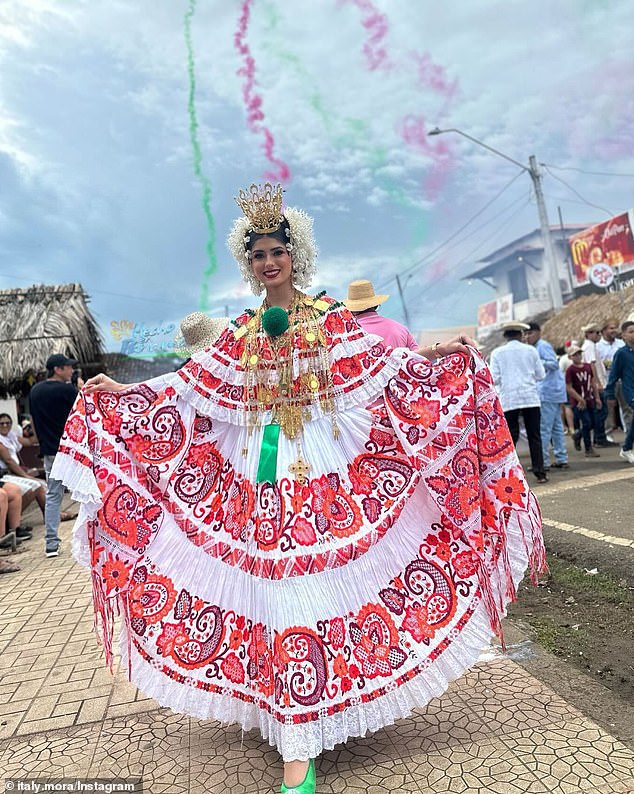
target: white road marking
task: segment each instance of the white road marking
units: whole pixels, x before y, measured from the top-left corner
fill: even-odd
[[[543,495],[549,495],[573,489],[580,489],[611,482],[627,479],[634,479],[634,466],[630,466],[622,470],[604,472],[600,474],[581,477],[575,477],[574,472],[570,470],[563,474],[567,479],[555,484],[552,480],[552,471],[551,476],[550,484],[545,486],[534,486],[533,491],[538,498]],[[529,475],[529,485],[532,485],[530,481],[530,472]]]
[[[543,524],[547,526],[567,532],[571,532],[580,535],[611,544],[616,545],[634,548],[634,540],[630,540],[625,538],[610,535],[583,527],[549,519],[543,517]]]

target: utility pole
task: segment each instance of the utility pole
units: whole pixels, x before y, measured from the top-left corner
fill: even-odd
[[[403,308],[404,315],[407,327],[411,330],[410,325],[410,320],[408,311],[406,303],[404,297],[404,295],[399,275],[396,275],[396,280]]]
[[[529,168],[502,152],[457,128],[442,129],[436,128],[426,133],[433,136],[451,132],[456,133],[497,155],[513,163],[525,171],[530,175],[535,193],[538,210],[541,233],[544,250],[544,260],[546,268],[548,285],[552,306],[556,310],[561,309],[563,305],[563,300],[557,265],[544,198],[541,186],[541,175],[538,169],[535,156],[531,155],[529,159]]]
[[[529,172],[534,188],[540,224],[543,245],[549,280],[549,286],[553,308],[558,311],[563,305],[563,300],[554,247],[550,231],[550,227],[541,184],[541,175],[538,169],[535,155],[530,155],[529,160]]]

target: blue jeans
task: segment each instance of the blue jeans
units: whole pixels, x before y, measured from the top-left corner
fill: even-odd
[[[581,427],[581,434],[583,438],[585,450],[587,452],[592,449],[592,431],[595,426],[595,410],[594,406],[588,406],[584,409],[580,409],[576,405],[573,409],[575,416],[579,419]]]
[[[603,390],[599,390],[599,395],[602,402],[602,408],[595,408],[594,425],[594,444],[603,445],[607,442],[605,424],[608,413],[607,401]]]
[[[632,450],[634,443],[634,421],[630,421],[628,430],[623,443],[623,450]],[[634,403],[630,404],[630,409],[634,409]]]
[[[568,457],[561,414],[560,403],[544,401],[541,405],[540,424],[540,431],[542,443],[543,461],[545,468],[550,466],[549,450],[551,439],[556,463],[567,463]]]
[[[55,551],[61,543],[60,539],[58,535],[63,497],[64,493],[64,487],[62,482],[49,476],[55,457],[50,455],[44,455],[44,464],[47,486],[45,508],[45,529],[46,551]]]

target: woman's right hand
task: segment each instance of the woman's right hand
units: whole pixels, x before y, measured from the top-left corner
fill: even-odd
[[[102,373],[87,380],[81,389],[82,393],[87,394],[98,391],[117,392],[124,390],[129,387],[128,385],[119,383]]]

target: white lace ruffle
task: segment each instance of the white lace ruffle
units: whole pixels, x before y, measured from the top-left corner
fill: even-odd
[[[486,609],[480,603],[468,623],[453,639],[443,653],[432,662],[423,662],[420,673],[411,680],[369,702],[350,705],[341,712],[307,724],[280,724],[256,704],[241,702],[231,696],[207,693],[204,700],[197,689],[175,682],[141,658],[136,650],[132,649],[131,679],[145,694],[176,712],[187,714],[202,720],[213,719],[225,724],[239,724],[245,730],[257,729],[270,745],[277,748],[284,761],[303,760],[316,757],[353,737],[359,737],[393,724],[396,720],[409,716],[415,708],[421,708],[446,690],[450,682],[458,678],[477,661],[483,649],[488,646],[493,635]],[[128,669],[128,650],[127,637],[122,634],[120,645],[123,669]]]

